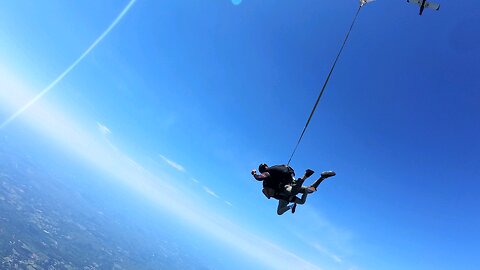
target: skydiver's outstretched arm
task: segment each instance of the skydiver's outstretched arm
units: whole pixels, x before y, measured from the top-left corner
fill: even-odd
[[[257,174],[256,170],[252,170],[251,173],[254,178],[258,181],[262,181],[268,177],[269,175],[268,171],[261,174]]]

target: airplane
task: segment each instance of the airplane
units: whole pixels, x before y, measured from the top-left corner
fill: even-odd
[[[407,0],[408,3],[412,3],[416,4],[420,6],[420,10],[419,15],[422,15],[424,8],[427,7],[435,10],[439,10],[440,6],[440,5],[436,3],[432,3],[428,2],[425,0]]]

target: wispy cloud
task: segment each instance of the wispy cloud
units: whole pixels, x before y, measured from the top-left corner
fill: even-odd
[[[44,89],[32,99],[25,104],[7,119],[0,125],[0,130],[7,125],[15,119],[30,107],[34,104],[46,94],[52,90],[56,85],[78,65],[98,44],[104,39],[121,20],[130,9],[137,0],[131,0],[125,7],[122,11],[109,26],[78,58],[65,70],[53,81]]]
[[[104,140],[109,147],[115,151],[119,151],[117,147],[110,141],[109,135],[112,133],[110,129],[104,125],[99,122],[96,122],[97,126],[97,128],[102,135]]]
[[[198,184],[200,183],[197,179],[193,178],[190,179],[195,183]]]
[[[214,197],[219,198],[220,198],[216,193],[209,188],[205,186],[203,186],[204,191]]]
[[[232,203],[228,202],[230,201],[225,201],[226,204],[230,206],[233,206]]]
[[[338,263],[342,263],[343,261],[339,256],[333,253],[318,243],[312,243],[311,246],[312,246],[318,251],[329,257],[333,260]]]
[[[173,168],[181,172],[185,172],[186,171],[185,168],[181,165],[169,159],[162,155],[159,155],[160,158]]]
[[[345,268],[348,263],[342,258],[345,253],[349,254],[348,241],[350,237],[350,232],[342,230],[333,225],[326,219],[307,205],[305,206],[303,214],[306,215],[307,224],[316,224],[314,228],[307,229],[300,233],[296,228],[291,230],[291,233],[297,237],[300,241],[313,248],[313,250],[337,263]],[[320,243],[318,238],[312,239],[309,235],[318,233],[321,230],[325,235],[321,241],[323,243],[329,243],[328,247]],[[331,248],[332,244],[335,248]]]
[[[111,132],[109,128],[102,124],[98,122],[96,123],[99,130],[102,134],[106,136],[107,135],[111,134]]]

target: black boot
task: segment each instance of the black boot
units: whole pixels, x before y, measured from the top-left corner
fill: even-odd
[[[324,179],[328,178],[329,177],[335,176],[337,174],[333,171],[325,171],[321,173],[321,177]]]

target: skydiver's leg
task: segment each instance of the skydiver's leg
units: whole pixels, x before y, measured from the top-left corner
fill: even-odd
[[[284,200],[279,200],[278,206],[277,209],[277,213],[278,215],[282,215],[283,214],[289,210],[294,206],[292,205],[288,205],[289,202]]]
[[[302,192],[301,189],[304,182],[307,178],[311,176],[314,172],[313,170],[307,169],[303,177],[296,180],[294,185],[291,187],[293,187],[291,192],[293,193],[291,194],[297,194],[300,192]]]
[[[297,204],[303,205],[306,201],[308,194],[308,192],[303,192],[302,196],[301,197],[301,198],[296,197],[296,195],[293,199],[293,202]]]
[[[324,178],[321,177],[315,181],[311,186],[312,187],[313,187],[316,191],[318,187],[324,179]]]
[[[337,175],[332,171],[328,171],[326,172],[322,172],[321,177],[318,179],[310,186],[309,187],[303,186],[298,187],[299,194],[300,193],[302,193],[301,199],[295,196],[292,201],[297,204],[301,205],[305,203],[308,195],[316,190],[322,181],[329,177]]]
[[[302,185],[306,179],[307,178],[303,179],[305,178],[301,178],[297,179],[291,187],[291,191],[289,191],[293,194],[291,195],[299,194],[297,193],[301,192],[301,189]]]
[[[325,171],[327,172],[322,172],[321,177],[314,182],[310,187],[312,187],[316,190],[323,180],[325,180],[325,179],[336,175],[336,173],[332,171]]]
[[[298,188],[299,193],[302,193],[301,199],[295,196],[292,201],[297,204],[301,205],[305,203],[307,198],[308,194],[312,193],[317,190],[317,189],[321,182],[327,178],[335,175],[335,173],[331,171],[327,172],[323,172],[320,178],[315,181],[311,186],[307,187],[306,186],[302,186]]]

